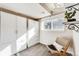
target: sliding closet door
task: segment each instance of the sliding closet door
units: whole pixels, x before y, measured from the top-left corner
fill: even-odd
[[[10,42],[8,41],[16,40],[16,16],[8,13],[2,12],[1,13],[1,40],[5,42]]]
[[[16,26],[17,30],[17,42],[16,40],[17,46],[17,52],[22,50],[25,49],[26,49],[27,45],[27,18],[22,17],[18,16],[17,17],[17,21],[16,19],[17,24],[16,22],[17,28]]]
[[[15,45],[16,41],[16,16],[15,15],[4,12],[1,12],[1,20],[0,18],[1,22],[1,33],[0,46],[0,55],[10,55],[14,53],[16,48],[16,43]],[[14,44],[14,45],[13,46],[13,44]]]
[[[37,21],[33,21],[35,20],[28,19],[28,47],[29,47],[36,44],[37,43],[39,43],[39,22]]]

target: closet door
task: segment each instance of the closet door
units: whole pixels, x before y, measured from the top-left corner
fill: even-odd
[[[16,46],[15,42],[16,44],[16,16],[15,15],[4,12],[1,12],[1,20],[0,18],[1,22],[1,33],[0,46],[0,55],[13,55],[11,54],[15,53]]]
[[[33,21],[35,20],[28,19],[28,47],[29,47],[38,43],[39,43],[39,22],[37,21]]]
[[[14,40],[16,40],[16,16],[8,13],[2,12],[1,13],[1,40],[4,42],[8,42]]]
[[[22,50],[25,49],[26,49],[27,45],[27,19],[23,17],[17,16],[17,21],[16,19],[17,24],[16,22],[17,28],[16,26],[17,30],[17,42],[16,40],[17,46],[17,52]]]

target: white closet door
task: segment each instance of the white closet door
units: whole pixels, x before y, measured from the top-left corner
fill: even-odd
[[[17,16],[17,22],[16,20],[17,24],[17,41],[16,39],[17,47],[17,52],[22,50],[25,49],[26,49],[27,45],[27,19],[26,18]]]
[[[16,20],[16,16],[8,13],[2,12],[1,13],[1,34],[0,47],[0,55],[11,55],[15,52],[16,46],[16,44],[14,45],[12,44],[16,43]]]
[[[37,21],[33,21],[35,20],[28,19],[28,47],[29,47],[36,44],[37,43],[39,43],[39,22]]]
[[[16,40],[16,16],[8,13],[2,12],[1,13],[1,40],[5,42],[10,42],[8,41]]]

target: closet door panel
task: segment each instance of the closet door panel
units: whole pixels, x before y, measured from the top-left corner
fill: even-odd
[[[17,24],[17,52],[22,50],[25,49],[26,49],[27,45],[27,19],[26,18],[17,16],[17,22],[16,20]]]
[[[0,55],[7,55],[5,56],[10,55],[11,55],[15,53],[16,53],[16,16],[15,15],[4,12],[1,12],[1,33],[0,46]]]
[[[2,12],[1,13],[1,41],[5,43],[15,40],[16,40],[16,16],[8,13]]]
[[[33,21],[35,20],[28,19],[28,47],[29,47],[38,43],[39,43],[39,22],[37,21]]]

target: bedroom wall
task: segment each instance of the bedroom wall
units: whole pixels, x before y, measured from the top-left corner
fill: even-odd
[[[58,36],[62,36],[62,35],[70,37],[72,36],[72,31],[66,31],[68,30],[62,31],[45,31],[41,29],[40,30],[40,43],[48,45],[46,44],[52,44],[54,41],[55,43],[55,41]],[[52,18],[52,20],[57,19],[64,19],[64,14],[58,14],[60,15],[52,16],[51,20]],[[43,20],[51,19],[49,17],[47,18],[41,19],[40,24],[40,29],[41,27],[41,22],[45,21]]]
[[[43,44],[49,45],[47,44],[53,44],[58,36],[64,36],[71,37],[72,36],[72,32],[70,31],[41,31],[40,38],[40,42]]]
[[[79,32],[73,31],[73,37],[74,41],[73,39],[74,47],[74,51],[76,56],[79,56],[79,51],[78,53],[79,49]]]

